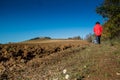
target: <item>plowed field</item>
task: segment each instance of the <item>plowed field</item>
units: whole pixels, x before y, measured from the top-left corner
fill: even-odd
[[[71,50],[79,47],[82,49],[83,48],[84,50],[85,46],[87,46],[90,44],[84,41],[78,40],[41,40],[43,41],[35,40],[37,41],[32,40],[34,41],[21,42],[23,43],[6,44],[0,45],[0,79],[5,79],[18,80],[17,78],[20,76],[17,76],[22,74],[20,73],[25,71],[24,70],[27,66],[25,65],[33,65],[34,67],[37,66],[32,63],[29,62],[34,62],[39,61],[39,64],[37,63],[40,67],[40,64],[45,64],[49,63],[50,59],[52,60],[51,54],[52,56],[56,55],[55,56],[57,55],[58,60],[60,58],[58,57],[65,55],[65,51],[68,50],[70,50],[66,53],[71,52],[71,53],[77,50]],[[54,60],[53,58],[53,62],[54,64]],[[25,79],[21,78],[19,79],[23,79],[23,80]],[[67,53],[66,55],[68,55]],[[47,60],[46,58],[47,56]],[[56,60],[57,62],[57,59]]]

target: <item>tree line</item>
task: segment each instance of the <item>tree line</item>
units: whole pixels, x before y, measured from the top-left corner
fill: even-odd
[[[104,39],[110,39],[119,38],[120,36],[120,0],[104,0],[104,1],[101,5],[96,8],[96,12],[101,15],[104,19],[108,19],[107,20],[103,25],[104,26],[103,29],[103,35],[102,35]]]
[[[115,38],[119,39],[120,37],[120,0],[104,0],[102,4],[97,7],[96,8],[96,13],[101,15],[104,19],[105,21],[103,25],[103,31],[102,38],[103,40],[110,39],[108,40],[117,39]],[[94,38],[94,34],[91,34],[91,33],[85,36],[87,37],[85,39],[90,42],[92,42],[93,38]]]

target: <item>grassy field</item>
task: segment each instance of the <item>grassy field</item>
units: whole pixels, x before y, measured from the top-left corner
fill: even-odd
[[[8,59],[6,60],[0,60],[0,78],[1,80],[5,79],[10,80],[119,80],[120,78],[120,43],[118,42],[114,42],[112,46],[109,42],[105,42],[100,45],[92,44],[85,41],[75,40],[58,40],[56,41],[47,41],[47,43],[43,42],[37,42],[37,44],[29,43],[16,44],[4,45],[0,45],[0,48],[2,56],[1,58]],[[12,46],[17,53],[21,53],[19,51],[19,49],[23,51],[22,54],[18,56],[12,56],[16,53],[11,53],[13,54],[9,56],[7,54],[9,54],[12,50],[10,51],[5,49],[8,49],[8,46]],[[30,54],[34,54],[34,57],[30,58]],[[43,52],[40,51],[42,47],[43,50],[44,48]],[[26,53],[29,55],[22,55]],[[25,49],[26,50],[26,49],[28,50],[24,52]],[[6,52],[7,57],[5,55]],[[56,49],[57,47],[57,51]],[[37,49],[37,53],[36,51]],[[42,54],[42,58],[41,56]]]

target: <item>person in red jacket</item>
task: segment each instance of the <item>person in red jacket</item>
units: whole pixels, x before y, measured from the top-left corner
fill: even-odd
[[[101,43],[100,40],[103,29],[99,22],[96,22],[96,25],[94,27],[94,32],[96,36],[96,40],[99,45]]]

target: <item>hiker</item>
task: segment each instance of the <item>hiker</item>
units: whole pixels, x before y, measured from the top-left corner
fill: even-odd
[[[96,22],[96,25],[94,27],[94,31],[96,38],[97,45],[98,44],[102,43],[100,41],[100,40],[103,29],[101,25],[100,26],[100,22]]]

